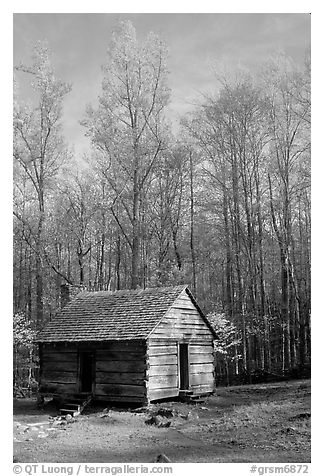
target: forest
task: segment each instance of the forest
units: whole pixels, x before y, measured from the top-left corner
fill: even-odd
[[[77,118],[91,142],[91,151],[82,157],[76,156],[63,130],[64,101],[73,87],[56,76],[51,59],[50,45],[40,41],[34,47],[31,64],[17,64],[14,73],[13,137],[14,203],[13,305],[14,313],[15,380],[25,386],[37,376],[37,353],[32,343],[34,335],[59,310],[61,285],[67,283],[76,289],[113,290],[188,284],[219,336],[216,342],[216,377],[229,383],[272,374],[280,376],[303,372],[310,365],[310,240],[311,218],[310,189],[310,53],[306,51],[302,67],[281,52],[263,60],[257,71],[243,68],[228,72],[213,71],[215,91],[197,94],[196,105],[180,119],[178,127],[174,127],[167,115],[172,92],[168,80],[168,48],[158,35],[152,33],[140,41],[131,22],[120,22],[112,34],[108,45],[106,62],[102,67],[102,85],[97,104],[86,105],[83,117]],[[28,101],[20,99],[19,87],[20,82],[29,82],[31,94]]]

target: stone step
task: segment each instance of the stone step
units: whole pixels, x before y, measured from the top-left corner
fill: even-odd
[[[92,398],[92,395],[87,393],[88,394],[79,394],[71,396],[70,398],[66,398],[66,399],[63,403],[62,407],[60,410],[61,415],[64,415],[69,414],[73,416],[76,416],[81,414],[83,410],[90,402]]]

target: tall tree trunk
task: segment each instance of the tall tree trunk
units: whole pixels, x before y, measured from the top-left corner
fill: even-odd
[[[139,201],[140,197],[137,185],[137,180],[134,184],[133,197],[133,204],[132,227],[132,246],[131,253],[132,251],[131,268],[131,288],[136,289],[139,284],[139,275],[140,253],[140,228],[139,205]]]
[[[192,266],[192,274],[193,290],[196,294],[196,256],[194,246],[194,197],[193,174],[193,164],[192,151],[189,152],[190,168],[190,246]]]

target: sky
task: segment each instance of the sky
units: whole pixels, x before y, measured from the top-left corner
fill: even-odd
[[[310,15],[306,13],[236,13],[186,13],[173,14],[160,13],[156,14],[146,13],[123,14],[103,13],[16,13],[13,19],[13,64],[21,62],[29,64],[31,47],[38,40],[47,40],[53,53],[53,63],[58,77],[72,84],[72,91],[64,100],[63,130],[65,137],[69,144],[74,145],[76,154],[81,155],[89,150],[89,139],[84,136],[84,129],[78,122],[84,118],[86,103],[95,105],[100,91],[102,77],[101,66],[105,61],[107,46],[112,29],[119,19],[130,19],[134,25],[140,38],[144,38],[150,30],[159,33],[166,42],[169,49],[169,83],[172,93],[168,114],[175,127],[179,116],[192,108],[193,104],[202,93],[207,91],[211,92],[215,87],[215,79],[212,71],[215,66],[225,62],[231,69],[241,64],[254,69],[273,52],[282,50],[298,62],[302,63],[307,49],[310,45]],[[19,91],[23,99],[28,93],[22,84]]]

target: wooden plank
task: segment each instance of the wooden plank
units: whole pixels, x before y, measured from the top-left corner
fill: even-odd
[[[190,324],[191,325],[198,326],[207,327],[205,322],[199,317],[195,317],[190,315],[186,315],[180,314],[178,316],[168,317],[164,317],[160,324],[171,326],[176,325],[180,326],[182,325],[186,325]]]
[[[95,395],[119,396],[128,396],[128,397],[132,396],[142,397],[146,392],[146,387],[143,385],[139,385],[117,384],[96,384],[95,391]]]
[[[158,365],[164,365],[177,364],[178,359],[176,354],[169,354],[171,355],[153,356],[149,356],[148,363],[149,361],[149,366]]]
[[[63,372],[65,371],[76,372],[78,368],[78,364],[77,361],[73,362],[51,362],[45,361],[42,363],[42,367],[41,367],[43,371],[59,371]]]
[[[69,353],[63,352],[43,351],[42,355],[43,361],[56,362],[62,362],[60,361],[68,362],[72,362],[77,361],[78,355],[76,352],[71,352]]]
[[[49,382],[45,380],[42,379],[40,383],[40,393],[44,393],[65,394],[72,394],[77,393],[79,387],[75,384],[70,384],[53,382]]]
[[[214,352],[213,346],[209,343],[205,344],[207,345],[197,345],[191,344],[189,348],[190,350],[190,354],[213,354]]]
[[[179,395],[179,391],[178,387],[172,387],[174,388],[156,389],[148,389],[148,391],[147,395],[148,401],[153,401],[164,398],[170,398],[175,397]]]
[[[177,387],[178,385],[178,376],[176,375],[165,375],[163,376],[157,376],[149,377],[148,386],[149,389],[168,388],[173,387]]]
[[[178,340],[176,339],[172,339],[168,338],[164,339],[164,338],[160,336],[158,337],[151,335],[153,336],[149,338],[148,345],[148,349],[158,346],[167,346],[176,347],[177,349],[177,344]]]
[[[118,352],[122,353],[137,352],[142,353],[146,348],[146,341],[111,341],[113,342],[97,343],[94,348],[98,351]]]
[[[166,338],[162,335],[153,335],[153,333],[149,340],[150,344],[151,345],[155,345],[160,344],[169,345],[167,344],[172,343],[174,344],[180,342],[185,342],[190,344],[190,345],[194,344],[195,345],[203,345],[210,344],[214,341],[213,340],[211,335],[203,337],[192,336],[186,338],[181,336],[181,335],[177,337],[166,337]]]
[[[95,399],[99,401],[106,402],[110,402],[131,403],[137,403],[142,405],[146,404],[146,398],[145,394],[142,396],[121,396],[111,395],[113,396],[107,395],[103,395],[95,394]]]
[[[148,375],[151,377],[152,376],[165,375],[177,375],[178,373],[178,368],[177,364],[173,364],[169,365],[158,365],[150,366],[148,371]]]
[[[145,361],[145,355],[143,351],[134,352],[128,351],[124,351],[122,352],[118,350],[113,351],[105,350],[98,350],[96,353],[96,359],[98,360],[129,361],[129,360],[134,361]]]
[[[73,384],[77,383],[77,378],[76,374],[72,374],[69,372],[64,373],[62,372],[51,372],[49,373],[42,373],[40,380],[43,384],[44,382],[51,383],[58,383],[62,384],[69,383]]]
[[[77,353],[77,345],[75,344],[70,344],[66,346],[61,343],[57,343],[59,344],[44,344],[42,345],[42,349],[43,353],[70,353]]]
[[[213,373],[201,373],[199,374],[190,374],[190,384],[191,386],[202,385],[202,384],[207,385],[213,385],[214,383],[214,377]]]
[[[202,338],[206,337],[208,338],[212,335],[211,333],[207,328],[205,329],[198,330],[191,328],[188,325],[188,328],[183,330],[170,328],[165,328],[165,329],[157,327],[152,335],[154,337],[158,336],[175,338],[176,339],[181,337],[182,338]]]
[[[106,372],[96,372],[96,384],[106,384],[110,383],[117,384],[123,384],[144,385],[145,373],[144,371],[140,373],[136,373]]]
[[[179,330],[184,332],[188,332],[188,330],[192,329],[195,331],[207,330],[209,333],[210,331],[207,327],[204,322],[198,323],[192,323],[188,321],[184,321],[183,323],[179,323],[175,320],[172,324],[168,323],[161,322],[157,328],[158,329],[170,329],[170,328]]]
[[[212,363],[214,362],[214,358],[212,354],[191,354],[190,352],[190,359],[189,359],[191,364],[195,364]]]
[[[146,369],[146,363],[143,361],[98,361],[97,359],[96,366],[96,371],[103,372],[138,372]]]
[[[215,387],[215,385],[210,384],[206,385],[202,384],[203,385],[197,385],[191,386],[191,389],[195,395],[206,393],[210,393],[214,391]]]
[[[172,354],[177,355],[177,346],[176,344],[172,346],[167,346],[163,345],[159,346],[150,346],[148,349],[148,355],[149,357],[159,355],[168,355]]]
[[[212,363],[208,363],[200,364],[196,363],[190,365],[190,374],[207,373],[213,372],[214,370],[214,364]]]
[[[173,317],[182,316],[180,315],[195,317],[199,316],[200,319],[202,319],[200,314],[196,308],[190,309],[191,308],[182,309],[171,307],[167,312],[165,316],[166,317]]]
[[[185,301],[180,301],[176,302],[172,305],[172,309],[177,310],[182,310],[186,311],[191,310],[195,310],[197,313],[197,311],[195,308]]]
[[[182,305],[186,304],[186,305],[191,307],[192,309],[196,309],[196,307],[189,296],[187,295],[189,294],[181,294],[175,301],[173,307],[179,303],[183,304]]]

